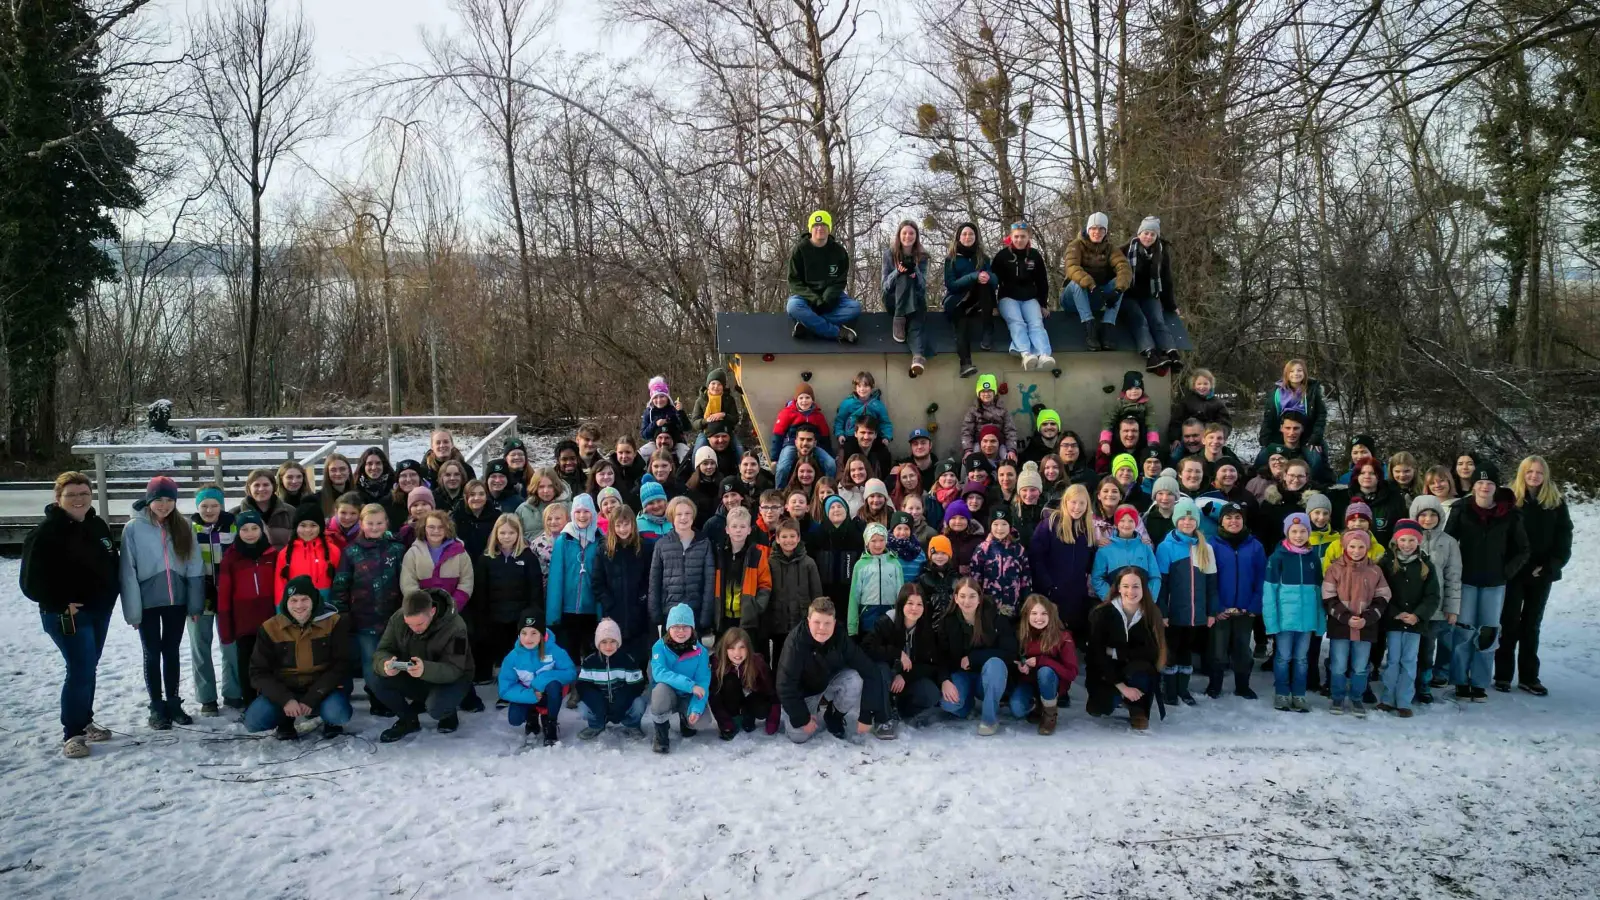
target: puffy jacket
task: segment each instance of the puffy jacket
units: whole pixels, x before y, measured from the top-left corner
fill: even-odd
[[[1091,292],[1098,286],[1114,281],[1115,291],[1126,292],[1133,286],[1134,272],[1121,248],[1107,237],[1098,242],[1091,241],[1085,229],[1067,245],[1065,253],[1065,276],[1067,280]]]
[[[1563,569],[1570,560],[1572,553],[1573,525],[1568,504],[1563,501],[1553,508],[1546,508],[1532,498],[1518,508],[1530,552],[1522,571],[1530,573],[1535,566],[1543,569],[1540,579],[1552,582],[1561,580]]]
[[[498,678],[498,697],[508,702],[534,706],[546,699],[547,692],[553,689],[558,699],[564,687],[572,684],[577,677],[577,671],[569,654],[556,643],[549,630],[545,630],[539,647],[534,651],[524,647],[519,639],[503,660]]]
[[[875,387],[864,402],[852,392],[842,400],[837,408],[833,423],[833,434],[840,438],[853,436],[857,417],[864,412],[874,416],[878,422],[878,435],[886,442],[892,441],[894,429],[886,407],[881,398],[881,391]]]
[[[812,533],[808,534],[806,540],[808,552],[814,558],[825,593],[833,600],[836,606],[848,606],[851,575],[856,561],[864,552],[863,527],[858,519],[851,517],[838,527],[827,521],[820,522]]]
[[[1453,506],[1445,526],[1446,532],[1459,542],[1463,564],[1462,584],[1477,587],[1492,587],[1504,585],[1520,571],[1530,556],[1529,545],[1519,512],[1510,500],[1501,499],[1488,509],[1481,508],[1472,498],[1463,498]]]
[[[403,556],[400,574],[402,594],[418,590],[442,589],[452,596],[458,612],[465,609],[474,591],[474,567],[461,542],[451,538],[443,545],[437,566],[434,564],[428,543],[424,540],[417,540]]]
[[[1334,533],[1320,547],[1324,572],[1335,561],[1343,557],[1343,539],[1341,533]],[[1382,543],[1373,538],[1366,558],[1376,564],[1382,562],[1387,552]],[[1313,542],[1317,539],[1314,535]]]
[[[233,644],[241,636],[252,635],[269,619],[278,613],[280,597],[275,588],[279,548],[269,546],[258,557],[252,558],[245,553],[240,545],[236,544],[224,552],[218,575],[219,582],[216,627],[223,644]]]
[[[677,694],[689,696],[688,715],[695,716],[704,714],[708,710],[711,681],[710,652],[698,641],[693,641],[681,654],[669,645],[667,638],[663,637],[656,642],[651,652],[651,681],[671,687]],[[703,690],[702,696],[693,696],[693,689],[698,686]]]
[[[804,621],[811,601],[824,595],[822,583],[816,563],[810,556],[803,542],[796,545],[793,554],[786,554],[780,547],[774,546],[768,556],[768,565],[771,583],[771,595],[761,619],[760,631],[767,634],[785,634]]]
[[[1015,677],[1014,663],[1018,652],[1017,637],[1014,623],[1000,617],[995,605],[989,598],[983,597],[976,614],[984,634],[982,639],[976,639],[974,627],[968,623],[958,607],[953,606],[948,609],[939,624],[942,669],[939,681],[948,680],[951,673],[964,671],[977,677],[988,659],[998,659],[1005,663],[1009,676]],[[967,659],[968,665],[964,670],[960,664],[963,658]]]
[[[738,434],[741,418],[739,403],[732,390],[733,384],[724,369],[718,368],[708,373],[707,383],[720,380],[724,387],[723,393],[719,396],[718,409],[725,417],[719,420],[726,426],[730,434]],[[702,387],[690,417],[690,423],[697,432],[703,432],[709,424],[706,419],[711,401],[709,393]]]
[[[297,537],[281,550],[278,556],[279,567],[275,577],[274,595],[281,599],[290,579],[302,576],[309,577],[320,592],[323,599],[327,600],[341,557],[340,549],[330,537],[322,536],[311,541],[307,541]]]
[[[899,559],[889,552],[877,555],[866,553],[859,558],[851,574],[847,626],[848,635],[855,636],[862,632],[861,621],[865,612],[869,629],[876,618],[894,609],[899,592],[905,581]]]
[[[776,450],[780,450],[794,441],[794,428],[803,423],[813,426],[817,431],[818,446],[824,448],[832,448],[828,419],[814,401],[811,410],[803,412],[798,409],[794,401],[790,400],[776,418],[772,433],[779,439]]]
[[[1048,308],[1050,295],[1049,278],[1046,261],[1039,250],[1032,246],[1022,251],[1017,251],[1008,244],[997,252],[991,262],[990,271],[993,276],[997,298],[1007,298],[1019,301],[1037,300],[1042,308]]]
[[[1206,424],[1219,423],[1232,430],[1231,413],[1226,402],[1214,392],[1202,398],[1191,390],[1185,389],[1174,395],[1166,438],[1168,446],[1181,443],[1182,423],[1192,418]]]
[[[1263,591],[1267,560],[1262,544],[1246,531],[1238,541],[1225,533],[1208,543],[1215,553],[1220,610],[1239,609],[1253,615],[1262,615]]]
[[[1432,529],[1425,530],[1422,549],[1436,569],[1440,582],[1441,600],[1433,615],[1434,620],[1443,620],[1448,615],[1460,615],[1462,592],[1462,561],[1459,543],[1446,533],[1441,513],[1441,522]]]
[[[374,671],[382,671],[388,658],[407,662],[414,657],[423,661],[424,665],[420,680],[430,684],[452,684],[470,680],[474,668],[466,623],[451,600],[446,598],[447,592],[432,591],[435,612],[433,620],[423,634],[414,633],[404,620],[403,609],[394,612],[383,631],[373,656],[372,665]]]
[[[1034,590],[1046,596],[1056,605],[1063,621],[1069,624],[1087,622],[1087,614],[1096,601],[1090,592],[1090,575],[1094,562],[1096,548],[1088,529],[1071,544],[1062,542],[1055,531],[1054,515],[1046,517],[1036,526],[1028,554]]]
[[[837,628],[827,642],[820,643],[812,636],[808,623],[803,621],[792,630],[784,642],[776,677],[778,699],[791,726],[802,728],[813,720],[806,699],[822,694],[833,677],[847,669],[855,670],[863,681],[862,698],[858,721],[870,723],[875,715],[878,694],[882,690],[880,673],[873,661],[858,645]]]
[[[1342,557],[1332,563],[1324,575],[1322,596],[1327,609],[1327,634],[1330,639],[1346,639],[1356,641],[1372,641],[1381,631],[1384,608],[1391,595],[1383,574],[1378,565],[1364,558],[1359,564]],[[1353,617],[1363,618],[1362,628],[1353,628],[1349,623]]]
[[[924,617],[934,622],[938,621],[953,601],[956,582],[960,576],[955,562],[951,560],[942,568],[929,563],[923,567],[917,582],[923,593],[925,609]]]
[[[1380,567],[1391,594],[1389,602],[1384,606],[1382,627],[1386,630],[1398,630],[1421,634],[1440,607],[1440,584],[1436,567],[1421,553],[1403,563],[1396,552]],[[1417,616],[1419,620],[1415,625],[1401,622],[1397,617],[1405,612]]]
[[[1321,592],[1323,579],[1320,558],[1315,548],[1308,547],[1302,554],[1280,544],[1267,562],[1263,591],[1263,627],[1268,635],[1286,632],[1321,634],[1324,629],[1324,609]]]
[[[132,625],[140,625],[144,609],[177,605],[185,607],[189,616],[199,616],[204,610],[203,562],[198,546],[193,546],[187,559],[177,557],[168,529],[151,520],[147,514],[135,513],[123,528],[120,562],[121,605],[125,620]]]
[[[271,544],[276,547],[285,547],[294,536],[293,518],[294,514],[294,507],[287,505],[278,496],[273,495],[264,509],[247,496],[232,512],[235,516],[247,510],[253,510],[260,514],[266,525],[266,533]],[[404,516],[397,520],[391,517],[391,521],[404,521]]]
[[[637,550],[627,546],[619,546],[614,555],[608,555],[603,547],[595,554],[593,569],[593,593],[598,615],[616,621],[625,644],[642,636],[655,634],[655,624],[650,615],[649,600],[649,581],[655,542],[646,541]]]
[[[986,403],[976,399],[964,415],[961,434],[963,456],[974,452],[978,445],[979,433],[984,426],[993,424],[1001,430],[1001,454],[1003,455],[1009,450],[1013,452],[1019,449],[1017,433],[1012,417],[1001,399],[997,397],[993,403]]]
[[[688,430],[688,420],[682,411],[670,403],[666,408],[657,408],[647,403],[641,415],[640,428],[640,438],[646,444],[653,443],[657,435],[664,431],[673,436],[675,444],[685,443],[685,436]],[[658,419],[663,423],[657,425]]]
[[[298,623],[283,609],[260,626],[248,666],[251,686],[279,709],[291,700],[297,700],[314,709],[330,694],[341,686],[349,668],[352,644],[348,619],[336,613],[328,614],[321,598],[314,598],[310,618],[305,624]]]
[[[600,542],[597,529],[591,528],[587,534],[570,521],[556,539],[552,552],[546,584],[546,626],[552,627],[558,624],[564,613],[591,614],[595,609],[593,586],[594,571],[600,551]]]
[[[478,603],[486,608],[488,622],[503,624],[516,623],[528,610],[537,616],[544,612],[545,582],[539,561],[533,551],[525,547],[519,555],[511,556],[501,553],[479,559],[479,572],[475,577],[475,591]]]
[[[770,600],[772,586],[769,564],[769,548],[766,544],[758,543],[753,534],[736,554],[733,550],[730,541],[724,537],[715,542],[714,595],[717,599],[718,609],[715,617],[719,624],[734,621],[747,630],[754,629],[759,622]],[[737,578],[737,585],[725,582],[729,576]]]
[[[593,713],[603,716],[605,721],[619,723],[625,721],[627,711],[643,693],[645,686],[644,672],[630,653],[620,648],[608,658],[597,650],[585,657],[578,671],[577,686],[579,702]]]
[[[972,576],[977,579],[983,592],[994,600],[1000,614],[1010,620],[1014,621],[1023,598],[1032,591],[1031,569],[1026,551],[1018,540],[998,541],[991,537],[981,542],[975,550],[969,565]]]
[[[1207,627],[1207,617],[1215,617],[1221,610],[1216,571],[1204,572],[1194,563],[1192,553],[1199,539],[1174,529],[1156,551],[1157,566],[1162,572],[1161,588],[1156,592],[1157,604],[1170,626]]]
[[[891,673],[904,676],[909,681],[928,679],[937,682],[942,679],[941,648],[935,617],[926,612],[909,631],[900,623],[897,613],[882,616],[862,638],[862,648],[874,662],[888,665]],[[903,669],[901,653],[910,657],[912,665],[910,670]]]
[[[90,611],[104,611],[115,602],[120,588],[120,561],[107,524],[91,507],[82,521],[75,520],[53,502],[46,507],[44,520],[32,529],[25,538],[19,580],[23,594],[38,604],[42,613],[58,615],[67,611],[70,603],[78,603]]]
[[[1137,566],[1146,573],[1147,586],[1152,597],[1159,596],[1162,585],[1163,572],[1157,561],[1155,553],[1140,537],[1123,538],[1113,532],[1109,544],[1096,548],[1091,578],[1095,596],[1104,598],[1109,595],[1111,588],[1109,581],[1111,574],[1126,566]]]
[[[665,626],[667,612],[677,603],[687,604],[694,613],[698,628],[709,631],[714,625],[717,606],[715,595],[716,578],[714,549],[711,541],[703,534],[696,534],[687,548],[674,532],[657,540],[651,563],[648,602],[651,621],[660,626]]]
[[[406,551],[403,544],[387,535],[376,540],[359,537],[346,546],[342,553],[329,595],[330,604],[334,609],[351,617],[353,630],[381,630],[401,603],[400,571]]]

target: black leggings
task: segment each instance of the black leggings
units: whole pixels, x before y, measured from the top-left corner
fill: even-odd
[[[180,670],[179,651],[185,631],[187,612],[185,607],[177,605],[143,609],[139,630],[143,649],[144,675],[149,701],[154,704],[179,701]]]
[[[599,619],[595,614],[564,613],[557,626],[560,632],[560,641],[575,663],[579,663],[594,650],[594,635]],[[648,660],[635,660],[642,666],[648,667]]]

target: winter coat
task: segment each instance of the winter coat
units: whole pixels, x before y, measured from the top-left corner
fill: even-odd
[[[1358,500],[1368,505],[1372,512],[1372,533],[1375,541],[1386,546],[1390,545],[1395,524],[1409,515],[1409,503],[1393,485],[1386,481],[1380,481],[1375,490],[1370,494],[1363,493],[1353,486],[1349,491],[1330,491],[1330,497],[1335,501],[1334,522],[1342,522],[1345,511],[1350,503]]]
[[[1053,515],[1042,520],[1035,529],[1028,553],[1034,590],[1049,598],[1056,605],[1062,621],[1069,624],[1086,622],[1089,609],[1095,604],[1095,595],[1091,595],[1090,576],[1097,550],[1091,533],[1085,533],[1069,544],[1061,541],[1054,527]]]
[[[681,653],[673,649],[665,636],[655,642],[651,655],[651,681],[666,685],[680,695],[690,697],[687,711],[689,716],[703,715],[708,707],[711,682],[710,651],[697,640],[692,640],[687,648]],[[703,696],[693,696],[693,689],[697,686],[703,690]]]
[[[995,287],[996,297],[1020,301],[1037,300],[1042,308],[1048,308],[1050,297],[1049,279],[1046,261],[1039,250],[1032,246],[1019,252],[1008,244],[996,253],[991,262],[990,269]]]
[[[761,620],[771,596],[772,585],[769,564],[769,547],[750,539],[735,553],[730,542],[725,537],[714,545],[714,557],[713,592],[717,602],[716,623],[735,621],[748,631],[754,629]]]
[[[718,398],[719,411],[726,416],[718,421],[727,427],[730,434],[737,435],[742,418],[739,403],[732,389],[732,383],[723,369],[713,369],[707,380],[720,380],[724,386],[724,391]],[[709,424],[705,418],[710,412],[711,396],[703,387],[698,396],[689,421],[696,432],[704,432]],[[737,470],[736,460],[731,470],[719,465],[727,474]],[[689,463],[692,470],[692,457]]]
[[[1263,591],[1263,624],[1266,634],[1303,633],[1321,634],[1324,629],[1324,607],[1321,594],[1323,578],[1320,557],[1315,548],[1308,547],[1304,553],[1296,552],[1281,543],[1267,562]]]
[[[1086,291],[1093,292],[1098,286],[1114,281],[1115,291],[1126,292],[1133,286],[1134,273],[1121,247],[1110,241],[1109,236],[1097,243],[1091,241],[1085,229],[1067,245],[1065,253],[1065,279],[1078,285]]]
[[[1239,609],[1252,615],[1261,615],[1267,558],[1261,543],[1251,534],[1245,531],[1239,539],[1225,533],[1208,542],[1216,557],[1220,610]]]
[[[608,722],[620,723],[625,721],[628,710],[644,692],[645,686],[644,672],[631,654],[624,650],[620,649],[607,658],[597,650],[584,658],[577,674],[577,687],[579,703]]]
[[[833,434],[838,438],[853,437],[857,418],[864,412],[876,418],[878,422],[878,436],[886,443],[893,440],[894,428],[886,407],[881,399],[881,390],[874,388],[865,401],[861,400],[853,391],[842,400],[837,408],[833,423]],[[884,468],[892,467],[892,457]],[[847,456],[837,460],[841,465]]]
[[[793,443],[796,427],[803,423],[813,426],[817,433],[817,445],[825,449],[831,449],[833,445],[827,417],[815,402],[810,410],[803,412],[798,409],[795,402],[791,399],[776,417],[772,433],[779,439],[773,452],[779,451]]]
[[[899,620],[898,614],[883,615],[862,638],[862,648],[875,663],[888,664],[891,674],[902,675],[908,682],[920,679],[941,680],[941,649],[936,618],[925,611],[914,626],[908,631]],[[908,671],[902,667],[902,653],[910,657],[912,665]]]
[[[474,667],[466,623],[453,602],[434,592],[434,619],[422,634],[415,633],[405,621],[403,609],[397,610],[391,616],[380,638],[372,659],[372,669],[377,672],[383,672],[385,662],[391,658],[403,662],[416,658],[424,663],[421,681],[434,685],[470,682]]]
[[[206,523],[197,515],[191,518],[197,546],[202,558],[206,612],[214,613],[216,608],[218,584],[217,579],[220,562],[224,552],[233,541],[235,536],[234,515],[222,510],[216,522]]]
[[[802,235],[791,253],[787,266],[786,277],[789,295],[801,297],[810,307],[823,310],[832,309],[845,295],[851,266],[850,253],[831,234],[820,248],[813,244],[809,235]]]
[[[1141,610],[1136,610],[1130,619],[1125,617],[1119,601],[1106,601],[1095,607],[1089,617],[1089,649],[1086,661],[1086,679],[1090,709],[1110,710],[1113,700],[1118,696],[1117,685],[1127,683],[1130,677],[1138,675],[1148,678],[1153,685],[1162,663],[1155,631],[1158,624],[1145,618]]]
[[[1370,560],[1364,559],[1358,563],[1341,556],[1329,566],[1323,580],[1322,595],[1327,611],[1327,635],[1330,640],[1372,641],[1382,630],[1384,608],[1391,595],[1382,570]],[[1361,617],[1365,623],[1359,630],[1348,623],[1352,617]]]
[[[1029,684],[1037,684],[1037,672],[1043,668],[1049,668],[1058,675],[1060,692],[1065,693],[1076,679],[1079,668],[1078,655],[1071,632],[1063,629],[1060,641],[1052,651],[1045,652],[1039,639],[1029,639],[1019,650],[1019,660],[1035,659],[1035,666],[1022,680]]]
[[[685,437],[689,429],[688,419],[682,411],[670,403],[664,408],[657,408],[647,402],[641,415],[639,436],[644,444],[652,444],[658,434],[664,431],[672,435],[675,444],[687,443]]]
[[[1132,273],[1132,281],[1127,291],[1129,297],[1138,300],[1154,297],[1159,299],[1163,311],[1168,314],[1176,313],[1175,284],[1172,273],[1170,244],[1160,237],[1147,249],[1134,236],[1123,253]]]
[[[825,593],[834,601],[836,608],[848,606],[851,575],[857,560],[864,552],[863,527],[858,519],[850,518],[837,527],[828,521],[820,522],[814,532],[807,536],[807,550],[815,561]]]
[[[28,532],[24,542],[19,578],[23,594],[38,604],[41,613],[56,615],[67,612],[70,603],[80,603],[86,611],[102,612],[115,603],[121,584],[119,556],[106,523],[91,507],[82,521],[75,520],[56,504],[46,506],[44,520]]]
[[[570,487],[563,481],[558,480],[559,496],[548,503],[538,500],[532,494],[514,510],[523,527],[524,534],[530,544],[534,538],[544,533],[544,510],[553,503],[561,503],[570,505],[572,498]]]
[[[898,265],[900,258],[895,248],[887,248],[884,253],[881,277],[883,307],[895,316],[908,316],[918,312],[925,312],[927,308],[927,286],[928,260],[926,255],[919,256],[910,272],[900,273]]]
[[[968,623],[957,606],[948,609],[939,624],[938,630],[941,650],[941,683],[956,672],[966,672],[977,678],[988,659],[999,659],[1004,663],[1009,674],[1014,677],[1018,649],[1015,623],[1000,616],[994,603],[985,596],[981,601],[976,615],[983,632],[982,640],[975,638],[975,628]],[[966,669],[960,665],[964,657],[968,663]]]
[[[826,643],[819,643],[812,635],[807,622],[803,621],[789,633],[784,642],[776,675],[776,691],[783,711],[792,727],[802,728],[813,720],[806,699],[822,694],[833,677],[847,669],[856,670],[863,683],[858,721],[870,722],[875,712],[876,697],[882,689],[879,671],[873,661],[859,645],[837,628]]]
[[[522,616],[531,612],[537,616],[542,610],[545,597],[545,582],[538,559],[531,549],[525,548],[514,557],[498,551],[493,556],[477,558],[479,569],[475,576],[476,605],[485,615],[484,621],[505,625],[518,622]]]
[[[487,549],[495,540],[494,534],[495,524],[501,512],[492,500],[488,501],[480,512],[474,514],[462,500],[452,508],[450,515],[456,531],[456,538],[462,542],[469,556],[475,559],[483,557]]]
[[[1529,575],[1536,566],[1543,570],[1539,578],[1544,581],[1553,582],[1561,580],[1563,569],[1570,560],[1572,552],[1573,525],[1568,504],[1564,501],[1553,508],[1546,508],[1532,498],[1518,508],[1528,545],[1528,557],[1521,572]]]
[[[125,525],[122,533],[119,571],[122,609],[125,620],[132,625],[140,625],[144,609],[177,605],[185,608],[189,616],[199,616],[204,610],[203,564],[198,546],[193,546],[187,559],[178,558],[166,527],[155,523],[145,513],[135,513]]]
[[[1155,552],[1138,536],[1131,538],[1123,538],[1113,532],[1109,544],[1096,548],[1091,576],[1094,596],[1103,598],[1109,595],[1111,589],[1110,576],[1121,568],[1130,565],[1140,567],[1146,574],[1147,587],[1152,597],[1160,596],[1164,572],[1158,563]]]
[[[1486,511],[1471,498],[1463,498],[1452,507],[1451,515],[1445,525],[1446,532],[1459,542],[1463,563],[1462,584],[1477,587],[1494,587],[1504,585],[1519,572],[1530,557],[1529,544],[1520,513],[1510,500],[1500,499]]]
[[[1328,413],[1322,385],[1315,379],[1307,379],[1304,403],[1307,426],[1301,441],[1303,447],[1324,447]],[[1263,418],[1258,434],[1259,444],[1263,447],[1281,441],[1280,427],[1283,413],[1285,392],[1281,382],[1268,389],[1263,407]]]
[[[595,611],[593,588],[594,571],[600,551],[600,542],[598,531],[592,528],[586,531],[569,522],[563,529],[554,543],[546,581],[545,620],[547,628],[557,625],[565,613],[588,615]]]
[[[331,538],[324,535],[309,541],[297,537],[281,550],[278,556],[279,565],[275,580],[274,592],[277,598],[282,599],[289,580],[296,577],[309,577],[324,599],[328,599],[341,557],[341,551]]]
[[[970,454],[977,448],[981,429],[986,425],[995,425],[1001,429],[1001,454],[1005,455],[1007,451],[1015,452],[1019,447],[1016,429],[1009,411],[1005,407],[1001,398],[997,397],[993,403],[984,403],[980,400],[975,400],[964,415],[961,434],[963,455]]]
[[[1023,598],[1032,591],[1032,576],[1028,555],[1018,540],[999,541],[991,537],[981,542],[975,550],[969,566],[971,574],[978,582],[983,593],[993,599],[1000,615],[1014,622]]]
[[[1434,621],[1443,620],[1448,615],[1460,615],[1462,595],[1462,560],[1459,542],[1445,532],[1444,524],[1442,523],[1431,529],[1423,531],[1422,551],[1433,565],[1440,583],[1440,603],[1435,609],[1432,617]]]
[[[729,732],[737,727],[737,719],[748,708],[753,706],[770,716],[779,712],[772,670],[760,654],[751,652],[741,667],[730,666],[724,675],[718,679],[713,664],[713,683],[709,705],[719,729]],[[754,688],[747,690],[744,685],[745,670],[753,670]]]
[[[1404,631],[1414,633],[1424,633],[1440,606],[1441,596],[1438,569],[1420,552],[1409,561],[1401,561],[1398,553],[1394,553],[1380,566],[1391,595],[1384,608],[1382,628],[1386,631]],[[1416,615],[1419,621],[1414,625],[1401,622],[1397,617],[1405,613]]]
[[[1161,587],[1156,593],[1158,606],[1170,627],[1208,627],[1207,618],[1217,616],[1221,610],[1215,567],[1209,572],[1203,571],[1192,556],[1199,538],[1174,529],[1156,550],[1157,567],[1162,573]]]
[[[342,553],[329,595],[330,605],[339,612],[349,614],[353,631],[380,631],[402,600],[400,572],[406,551],[401,542],[387,536],[376,540],[359,537],[348,545]]]
[[[917,580],[917,584],[923,593],[925,610],[924,618],[935,622],[942,616],[953,601],[955,584],[959,577],[956,563],[952,560],[941,568],[930,562],[924,566]]]
[[[237,543],[224,553],[218,576],[219,583],[216,628],[223,644],[232,645],[240,636],[253,635],[269,619],[276,615],[281,598],[275,589],[279,549],[269,546],[258,557],[250,558]]]
[[[775,635],[786,634],[805,619],[810,602],[824,594],[821,578],[815,561],[809,554],[804,542],[796,546],[793,554],[785,554],[780,547],[774,546],[767,557],[772,590],[759,629],[762,634]]]
[[[614,554],[608,555],[602,546],[594,557],[592,588],[598,616],[614,620],[621,631],[623,643],[628,644],[647,635],[655,636],[655,624],[649,612],[649,581],[655,542],[642,542],[637,550],[620,544]]]
[[[563,695],[565,687],[570,685],[577,679],[577,670],[569,654],[559,646],[549,631],[545,630],[538,648],[531,651],[519,641],[515,643],[502,662],[498,678],[498,697],[504,701],[532,706],[544,702],[553,710],[554,706],[548,702],[552,689],[557,700]]]
[[[402,559],[400,578],[402,595],[418,590],[442,589],[451,595],[459,612],[465,609],[473,595],[475,572],[473,562],[458,539],[450,539],[443,545],[438,564],[434,564],[428,543],[420,538],[406,552]]]
[[[698,628],[708,631],[715,626],[717,607],[715,595],[716,579],[714,546],[704,534],[696,534],[687,548],[675,532],[659,539],[656,544],[650,570],[648,602],[651,621],[663,627],[671,607],[679,603],[687,604],[694,613]]]
[[[1333,533],[1320,548],[1324,572],[1336,560],[1343,557],[1343,539],[1341,533]],[[1369,547],[1367,558],[1375,564],[1382,562],[1387,552],[1386,548],[1374,538]]]
[[[296,622],[285,608],[259,626],[251,658],[247,661],[250,686],[279,710],[293,699],[315,710],[327,696],[340,688],[350,667],[352,644],[349,619],[336,613],[328,614],[320,598],[314,598],[310,618],[303,624]]]
[[[979,254],[968,256],[957,254],[946,259],[943,265],[943,276],[945,291],[942,307],[946,315],[952,317],[986,312],[994,296],[996,280],[992,272],[988,285],[979,284],[979,272],[990,272],[991,261],[987,255]]]
[[[265,509],[257,505],[253,499],[247,497],[231,511],[235,517],[247,510],[253,510],[260,514],[266,525],[266,530],[269,541],[274,547],[285,547],[294,535],[294,507],[287,505],[276,494],[271,497]],[[404,514],[397,519],[391,514],[390,522],[405,521]]]
[[[887,552],[877,555],[865,552],[857,561],[851,574],[848,610],[848,634],[853,637],[859,635],[864,627],[869,630],[877,618],[894,609],[898,594],[904,583],[903,570],[897,557]]]
[[[971,575],[971,562],[978,546],[986,539],[986,532],[981,522],[972,521],[965,532],[957,534],[947,531],[942,532],[952,543],[952,556],[962,576]]]
[[[1304,512],[1307,490],[1291,491],[1284,490],[1280,484],[1273,483],[1265,492],[1252,525],[1252,529],[1265,548],[1276,548],[1286,536],[1283,531],[1283,523],[1287,516],[1295,512]]]

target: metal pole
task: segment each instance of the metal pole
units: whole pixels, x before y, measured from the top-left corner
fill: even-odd
[[[95,452],[95,465],[98,499],[99,515],[109,523],[109,510],[107,477],[105,455],[101,452]]]

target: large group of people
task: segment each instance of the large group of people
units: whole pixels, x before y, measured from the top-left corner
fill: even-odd
[[[492,702],[529,741],[558,742],[563,708],[585,742],[613,727],[648,738],[658,753],[709,723],[724,741],[760,730],[805,743],[820,730],[893,739],[901,728],[975,717],[979,735],[998,731],[1003,710],[1051,735],[1079,682],[1090,717],[1124,710],[1134,730],[1171,710],[1256,698],[1251,675],[1270,667],[1276,710],[1308,713],[1318,692],[1332,714],[1410,716],[1449,686],[1456,702],[1484,702],[1490,689],[1540,695],[1539,632],[1546,602],[1571,553],[1572,521],[1549,465],[1530,455],[1507,482],[1490,459],[1469,451],[1430,468],[1405,450],[1381,459],[1375,438],[1359,433],[1330,449],[1327,405],[1304,360],[1290,360],[1265,396],[1258,455],[1245,462],[1229,446],[1234,417],[1207,369],[1192,369],[1175,392],[1166,429],[1152,414],[1142,371],[1128,371],[1097,435],[1067,431],[1055,409],[1008,410],[996,375],[980,374],[958,436],[939,454],[927,429],[897,433],[873,375],[859,372],[828,417],[813,384],[800,383],[759,440],[746,399],[718,368],[688,405],[661,376],[650,380],[638,431],[609,440],[586,422],[541,462],[515,437],[477,474],[446,431],[432,432],[424,458],[393,464],[382,448],[326,457],[317,473],[293,462],[249,472],[231,509],[220,485],[197,491],[193,518],[179,512],[176,482],[152,478],[117,544],[92,506],[90,478],[67,471],[25,548],[21,584],[67,664],[60,710],[65,756],[79,758],[111,734],[95,718],[95,670],[117,607],[142,640],[150,728],[187,725],[178,656],[186,634],[200,715],[238,709],[245,728],[293,740],[317,721],[329,736],[347,726],[361,696],[388,744],[420,731],[424,714],[444,734]],[[1086,319],[1112,323],[1127,286],[1156,278],[1143,304],[1152,336],[1172,282],[1157,223],[1148,219],[1126,253],[1103,245],[1108,223],[1097,213],[1069,254],[1069,295]],[[1016,352],[1032,368],[1054,365],[1034,326],[1040,297],[1016,286],[1044,273],[1020,223],[994,261],[977,251],[975,230],[964,226],[946,266],[947,298],[992,282]],[[851,306],[833,267],[846,264],[820,215],[790,266],[801,328],[827,337]],[[916,348],[925,294],[900,279],[926,275],[916,226],[906,225],[885,263],[884,298]],[[1151,337],[1150,371],[1170,371],[1160,337]],[[960,340],[965,367],[983,320]]]

